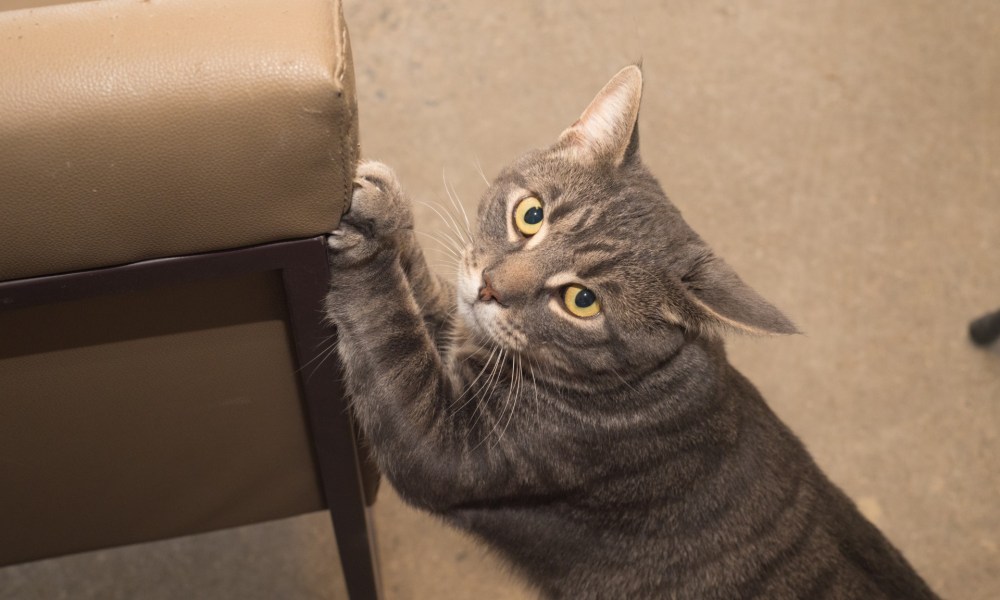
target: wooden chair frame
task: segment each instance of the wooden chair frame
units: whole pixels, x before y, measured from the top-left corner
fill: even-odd
[[[324,319],[324,300],[328,290],[329,270],[325,236],[309,238],[204,254],[156,259],[120,266],[63,274],[0,282],[0,311],[49,303],[131,291],[155,286],[229,277],[265,271],[280,271],[286,300],[288,325],[292,335],[301,397],[308,422],[315,462],[325,502],[331,517],[348,592],[351,600],[374,600],[380,597],[380,585],[373,533],[368,506],[373,498],[372,485],[367,491],[364,474],[372,472],[364,454],[359,451],[356,432],[347,405],[340,366],[335,356],[321,359],[320,350],[336,332]]]

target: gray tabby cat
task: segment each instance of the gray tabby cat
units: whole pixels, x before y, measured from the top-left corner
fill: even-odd
[[[505,556],[548,598],[649,598],[932,598],[936,596],[890,543],[821,472],[797,438],[773,414],[754,387],[727,362],[719,332],[794,333],[793,324],[747,285],[692,231],[639,158],[636,124],[643,81],[638,67],[620,71],[551,148],[526,153],[497,177],[484,194],[472,243],[464,249],[455,286],[431,274],[413,235],[411,209],[390,169],[373,161],[360,165],[352,207],[329,241],[332,267],[328,311],[339,332],[339,349],[356,415],[383,472],[404,499],[477,536]]]

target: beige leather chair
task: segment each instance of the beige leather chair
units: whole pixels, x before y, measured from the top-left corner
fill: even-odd
[[[351,598],[375,598],[379,592],[365,500],[365,474],[340,386],[332,333],[321,318],[328,273],[322,235],[333,228],[349,200],[358,151],[357,117],[349,41],[339,4],[336,0],[159,0],[108,0],[26,8],[34,2],[0,1],[0,565],[247,524],[329,508]]]

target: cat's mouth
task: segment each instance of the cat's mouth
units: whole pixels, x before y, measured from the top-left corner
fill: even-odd
[[[466,325],[470,329],[480,338],[486,338],[490,341],[495,341],[490,334],[488,324],[496,315],[483,314],[485,309],[491,309],[494,313],[500,308],[496,306],[488,306],[479,301],[479,276],[471,260],[466,260],[462,262],[464,268],[459,271],[457,286],[456,285],[458,313]]]

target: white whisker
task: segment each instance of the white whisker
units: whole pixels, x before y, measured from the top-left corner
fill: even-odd
[[[314,366],[312,372],[306,377],[307,383],[314,376],[319,369],[326,361],[331,356],[337,351],[337,342],[331,344],[325,351],[313,359],[310,363],[316,360],[316,358],[320,358],[319,362]],[[300,369],[304,369],[307,365],[303,365]]]
[[[537,382],[535,377],[534,366],[531,364],[535,361],[532,361],[529,356],[529,368],[531,373],[533,393],[535,409],[535,413],[536,423],[540,423],[540,409],[538,399],[538,395]]]
[[[447,264],[439,262],[432,262],[430,265],[433,271],[438,273],[457,274],[457,266],[453,264]]]
[[[466,223],[464,228],[461,223],[450,211],[449,214],[453,220],[456,230],[465,232],[463,238],[468,243],[472,242],[471,226],[468,222],[467,216],[458,196],[457,191],[445,177],[444,172],[442,172],[442,175],[446,193],[453,206],[456,208],[455,214],[461,212]]]
[[[416,231],[416,233],[426,236],[442,245],[456,260],[456,261],[460,260],[460,256],[457,250],[448,243],[432,234],[426,232],[420,231]]]
[[[497,351],[498,347],[494,345],[492,349],[489,357],[484,364],[476,378],[468,385],[466,387],[462,394],[455,399],[452,403],[453,405],[462,399],[473,387],[485,372],[492,361]],[[472,396],[464,403],[456,409],[455,412],[459,411],[476,396]]]
[[[488,188],[491,184],[484,172],[480,161],[477,155],[472,158],[474,158],[474,165],[482,179],[486,184]]]
[[[457,191],[449,184],[444,170],[442,170],[442,177],[446,192],[449,198],[455,207],[462,212],[466,225],[466,230],[470,243],[472,238],[471,231],[471,225],[469,221],[468,216],[458,197]]]
[[[429,202],[421,200],[413,200],[424,205],[434,211],[443,222],[447,229],[451,231],[457,235],[460,241],[457,243],[460,248],[468,243],[456,221],[450,215],[445,207],[439,204],[437,206]]]
[[[473,449],[474,449],[486,442],[503,422],[504,416],[511,405],[511,400],[514,389],[514,380],[515,374],[514,363],[512,359],[511,368],[511,378],[508,390],[508,394],[503,403],[499,415],[495,416],[495,421],[491,429]],[[498,385],[500,377],[497,377],[497,385]],[[497,444],[500,438],[498,436]]]
[[[464,247],[462,242],[446,229],[438,229],[433,233],[440,239],[446,242],[453,251],[460,256]],[[427,235],[431,235],[431,233],[425,232],[421,232]]]
[[[513,397],[513,402],[505,425],[501,431],[495,443],[499,444],[512,423],[517,406],[519,397],[522,389],[523,377],[523,373],[522,360],[520,355],[517,355],[517,378],[515,383],[513,380],[513,370],[512,373],[512,389],[516,384],[517,390]]]
[[[501,352],[493,370],[483,386],[480,389],[470,400],[478,398],[481,400],[475,406],[476,417],[470,426],[469,430],[470,434],[481,417],[485,414],[486,410],[485,406],[499,382],[500,378],[500,372],[499,368],[504,361],[507,352],[506,348],[501,347]],[[483,392],[481,396],[479,392]]]

